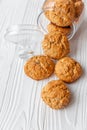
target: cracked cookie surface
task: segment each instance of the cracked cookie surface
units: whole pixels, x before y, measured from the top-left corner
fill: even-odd
[[[50,25],[49,23],[47,27],[48,31],[49,32],[58,31],[63,34],[66,35],[70,34],[71,30],[71,26],[64,27],[60,27],[52,23],[50,23]]]
[[[55,31],[57,32],[51,32],[44,36],[44,40],[42,42],[42,47],[45,54],[50,57],[54,59],[59,59],[67,55],[70,51],[69,42],[67,38],[67,37],[60,33],[61,32]]]
[[[70,91],[69,90],[63,81],[59,80],[54,80],[52,81],[51,81],[42,89],[41,96],[44,102],[52,108],[55,109],[59,109],[63,108],[69,104],[70,100]]]
[[[49,9],[45,11],[45,16],[53,23],[59,26],[62,26],[63,27],[71,25],[74,20],[75,14],[75,6],[73,1],[71,0],[57,0],[56,2],[55,0],[54,7],[53,5],[52,9]]]
[[[47,56],[39,55],[40,56],[35,56],[31,58],[26,62],[24,66],[24,70],[25,74],[33,79],[38,80],[44,79],[50,76],[54,71],[54,67],[55,65],[53,61]]]
[[[55,68],[55,73],[58,77],[60,79],[65,82],[70,83],[78,79],[82,74],[82,68],[80,64],[76,61],[73,59],[69,57],[65,57],[61,59],[56,63]]]

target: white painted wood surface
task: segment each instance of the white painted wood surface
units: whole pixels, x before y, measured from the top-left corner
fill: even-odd
[[[40,97],[40,93],[43,86],[49,81],[56,78],[57,77],[53,76],[48,79],[41,81],[38,82],[33,80],[26,77],[23,71],[23,69],[24,61],[18,58],[17,53],[17,49],[14,45],[10,43],[5,41],[4,38],[5,31],[8,26],[15,24],[37,24],[36,22],[38,14],[40,13],[42,4],[43,4],[44,0],[0,0],[0,130],[87,130],[87,1],[85,0],[85,4],[86,8],[85,18],[83,23],[79,30],[74,37],[71,42],[71,56],[80,62],[84,70],[83,76],[76,82],[71,84],[67,84],[72,92],[72,101],[70,105],[66,108],[62,110],[53,110],[51,109],[43,103]]]

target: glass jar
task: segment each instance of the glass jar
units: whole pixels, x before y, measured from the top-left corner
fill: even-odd
[[[48,11],[52,11],[54,10],[55,2],[58,1],[68,1],[66,0],[46,0],[44,4],[43,5],[42,9],[43,9],[41,13],[39,15],[37,19],[37,24],[39,25],[33,25],[25,24],[27,25],[22,24],[18,25],[15,25],[8,27],[7,31],[6,29],[5,38],[6,40],[17,45],[19,49],[18,53],[19,57],[25,59],[23,58],[28,58],[34,55],[38,55],[43,54],[43,51],[41,45],[42,39],[43,41],[44,34],[48,33],[47,26],[50,22],[51,21],[47,18],[45,13]],[[62,28],[62,32],[69,27],[70,27],[70,33],[67,34],[67,36],[69,40],[72,39],[75,34],[83,21],[84,16],[85,8],[82,8],[82,11],[79,17],[76,17],[73,21],[73,19],[71,20],[72,24],[71,25],[67,27],[63,26]],[[66,12],[63,11],[65,17]],[[59,10],[60,9],[56,10],[59,11]],[[61,26],[60,29],[61,31]],[[56,26],[58,26],[57,24]]]
[[[83,21],[85,12],[84,2],[80,1],[74,2],[72,2],[76,0],[71,1],[71,0],[66,1],[68,0],[46,0],[43,5],[42,10],[38,17],[37,22],[37,23],[39,27],[43,33],[47,33],[50,31],[47,28],[47,27],[50,23],[55,25],[52,25],[56,27],[55,28],[57,27],[58,29],[56,30],[61,31],[61,27],[63,29],[67,29],[69,27],[71,28],[70,32],[67,35],[67,36],[69,40],[72,39],[75,34],[81,25]]]

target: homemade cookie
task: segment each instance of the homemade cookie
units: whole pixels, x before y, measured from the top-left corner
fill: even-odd
[[[81,14],[83,10],[84,6],[84,3],[82,1],[78,1],[76,2],[75,3],[75,17],[78,18]]]
[[[66,83],[70,83],[76,80],[81,76],[82,72],[82,68],[78,62],[73,59],[69,57],[65,57],[61,59],[57,62],[57,63],[55,67],[55,73],[58,77],[60,79],[63,81],[68,82]]]
[[[48,19],[53,23],[59,26],[62,26],[63,27],[71,25],[74,20],[75,16],[75,6],[73,1],[71,0],[57,0],[59,1],[55,1],[54,6],[52,9],[49,9],[45,11],[45,14]]]
[[[52,32],[47,34],[47,35],[44,36],[44,40],[42,42],[42,47],[45,54],[50,57],[54,59],[59,59],[67,55],[70,51],[69,45],[69,41],[68,41],[67,37],[60,33],[61,32],[55,31],[57,32]]]
[[[44,102],[52,108],[55,109],[59,109],[63,108],[69,104],[70,100],[70,92],[66,85],[65,85],[63,81],[59,80],[55,80],[51,81],[42,89],[41,96]]]
[[[47,27],[48,31],[49,32],[58,31],[63,34],[66,35],[70,34],[71,30],[71,26],[64,27],[60,27],[52,23],[50,23],[50,25],[49,23]]]
[[[38,80],[44,79],[48,77],[54,72],[54,68],[55,64],[54,63],[49,57],[40,55],[41,56],[35,56],[30,59],[25,63],[24,70],[25,74],[33,79]]]

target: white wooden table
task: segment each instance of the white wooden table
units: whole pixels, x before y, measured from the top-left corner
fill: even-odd
[[[6,28],[11,25],[16,24],[37,24],[36,22],[38,14],[40,13],[42,4],[43,4],[44,0],[0,0],[0,130],[87,130],[87,1],[85,0],[86,10],[85,18],[83,23],[79,30],[71,42],[71,56],[80,62],[83,68],[84,72],[82,77],[76,82],[68,85],[70,89],[72,92],[72,100],[70,106],[62,110],[53,110],[47,106],[43,103],[40,97],[40,93],[43,86],[49,81],[53,79],[56,79],[55,76],[51,77],[48,79],[41,81],[38,82],[31,79],[25,76],[23,69],[24,61],[19,58],[17,54],[17,50],[16,46],[10,43],[5,41],[4,36]]]

